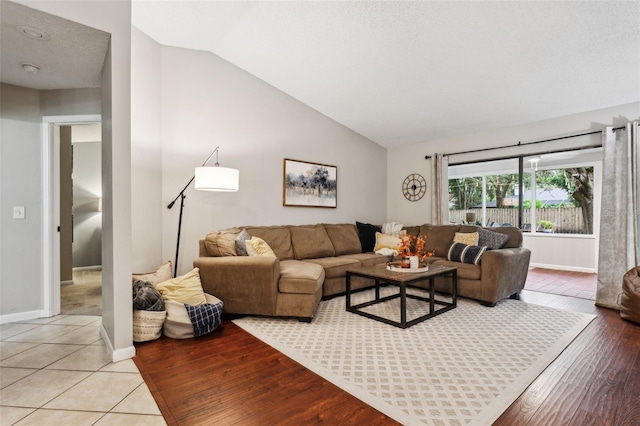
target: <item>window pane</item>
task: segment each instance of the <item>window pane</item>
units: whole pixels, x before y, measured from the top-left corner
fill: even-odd
[[[487,226],[518,226],[518,194],[517,194],[518,180],[517,167],[515,173],[500,174],[490,175],[486,177],[486,184]]]
[[[499,160],[449,166],[449,182],[450,218],[453,223],[472,223],[473,216],[466,213],[475,213],[475,223],[487,226],[495,226],[509,224],[515,226],[521,223],[524,232],[546,232],[580,234],[593,234],[594,167],[590,165],[601,160],[601,148],[587,150],[569,151],[538,156],[524,157],[523,192],[523,217],[520,223],[519,216],[518,159]]]
[[[518,159],[508,159],[461,165],[454,165],[449,167],[449,194],[450,220],[454,223],[474,223],[479,225],[494,226],[509,224],[518,227],[518,198],[517,194],[518,184]]]
[[[594,169],[590,166],[576,166],[578,167],[558,168],[536,171],[536,216],[539,232],[574,234],[593,234],[593,207]]]

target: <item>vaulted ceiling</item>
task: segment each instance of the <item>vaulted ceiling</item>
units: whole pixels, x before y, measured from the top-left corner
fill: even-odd
[[[514,125],[633,102],[640,101],[640,2],[599,1],[462,2],[346,1],[228,1],[132,0],[132,24],[163,45],[210,51],[386,148],[407,145],[486,129]],[[95,86],[95,65],[101,66],[109,35],[60,19],[49,22],[36,11],[2,1],[2,81],[39,89]],[[40,26],[52,36],[47,42],[29,40],[17,30],[18,25]],[[40,65],[37,82],[24,81],[24,71],[18,69],[23,61]],[[68,56],[69,46],[77,53]]]
[[[419,143],[457,134],[536,121],[640,100],[640,2],[443,1],[359,1],[227,2],[143,1],[133,0],[133,24],[161,44],[210,51],[379,144],[389,147]]]

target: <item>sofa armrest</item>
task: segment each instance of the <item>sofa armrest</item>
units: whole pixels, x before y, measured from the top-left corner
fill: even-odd
[[[482,255],[481,270],[482,292],[481,299],[490,303],[495,303],[500,300],[519,292],[524,288],[528,271],[531,253],[529,249],[521,248],[511,248],[487,251]]]
[[[274,315],[276,308],[276,302],[278,290],[278,283],[280,276],[280,261],[276,258],[256,256],[230,256],[226,257],[199,257],[194,262],[194,266],[199,268],[202,285],[205,292],[215,296],[222,300],[224,304],[223,311],[227,313],[265,315]]]

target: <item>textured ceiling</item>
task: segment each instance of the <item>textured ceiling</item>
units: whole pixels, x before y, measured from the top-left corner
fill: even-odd
[[[292,1],[288,2],[148,1],[133,0],[132,23],[161,44],[210,51],[379,144],[388,147],[419,143],[439,138],[485,129],[526,123],[640,100],[640,2],[453,2],[364,2]]]
[[[283,2],[132,0],[132,24],[162,44],[212,52],[386,148],[414,144],[480,130],[520,124],[632,102],[640,101],[640,1],[561,2],[514,2],[293,1]],[[109,42],[109,34],[4,0],[0,3],[2,25],[0,78],[2,82],[39,89],[94,87],[100,85],[100,74]],[[16,30],[18,25],[29,25],[48,32],[50,41],[33,41]],[[42,68],[38,74],[25,73],[20,67],[21,62],[35,63]]]
[[[0,78],[2,82],[19,86],[42,90],[99,87],[101,82],[101,72],[109,45],[110,34],[8,1],[3,0],[0,5],[1,39],[1,51]],[[44,39],[34,39],[25,35],[20,26],[28,26],[45,32],[48,37]],[[22,62],[36,65],[41,68],[37,74],[25,72],[21,66]]]

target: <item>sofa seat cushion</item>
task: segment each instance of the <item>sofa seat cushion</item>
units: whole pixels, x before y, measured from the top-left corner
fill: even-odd
[[[353,254],[362,252],[362,248],[356,226],[353,224],[326,224],[324,225],[335,251],[335,256],[338,256],[348,254]]]
[[[295,258],[299,260],[317,258],[330,257],[335,255],[335,250],[327,232],[323,225],[315,225],[311,226],[290,226],[291,241]]]
[[[326,278],[342,277],[346,277],[346,271],[348,268],[359,267],[361,264],[359,260],[346,257],[325,257],[327,258],[309,259],[305,260],[305,262],[318,264],[324,268],[325,272]]]
[[[321,265],[313,263],[294,260],[286,260],[280,262],[280,276],[278,288],[281,293],[314,294],[322,287],[325,276],[325,272]]]
[[[481,278],[481,267],[482,266],[478,265],[456,262],[445,260],[437,260],[432,263],[438,265],[456,267],[457,269],[457,275],[459,279],[463,279],[480,280]]]
[[[354,259],[358,260],[362,266],[374,266],[379,264],[383,264],[391,261],[391,256],[387,256],[373,253],[360,253],[356,254],[352,254],[340,256],[344,258]]]

